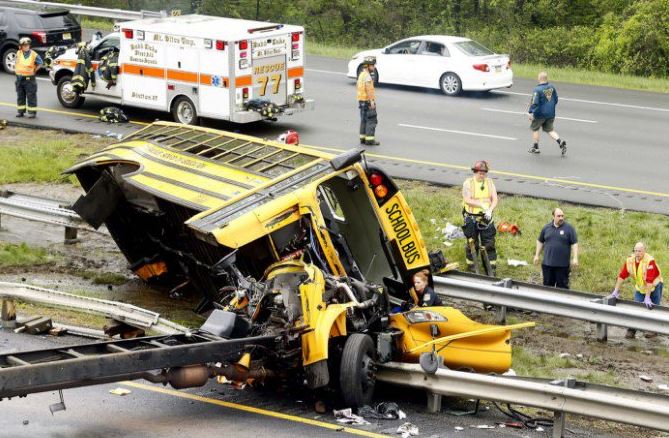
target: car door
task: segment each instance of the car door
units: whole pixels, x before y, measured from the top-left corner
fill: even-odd
[[[387,47],[377,58],[377,68],[379,71],[379,81],[383,83],[392,83],[406,85],[414,85],[413,66],[417,52],[421,44],[421,40],[412,39],[410,40],[404,40]]]
[[[435,88],[439,88],[439,79],[444,72],[451,70],[451,60],[448,48],[443,44],[426,40],[420,47],[415,57],[414,66],[414,77],[415,85],[426,87]]]
[[[96,87],[94,91],[89,88],[88,92],[109,96],[117,97],[121,97],[121,88],[120,83],[122,79],[122,74],[118,75],[116,85],[108,88],[108,84],[99,72],[100,59],[112,50],[119,50],[120,46],[120,37],[117,35],[109,35],[101,40],[91,51],[91,61],[93,65],[96,82]]]

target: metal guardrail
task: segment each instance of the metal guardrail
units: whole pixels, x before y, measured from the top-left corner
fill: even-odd
[[[188,328],[160,317],[158,313],[125,303],[75,295],[59,291],[29,285],[6,282],[0,282],[0,300],[15,300],[25,302],[39,303],[43,305],[63,307],[88,313],[101,315],[137,328],[153,330],[161,334],[175,334],[188,332]]]
[[[68,9],[72,14],[108,18],[123,20],[133,20],[145,18],[160,17],[165,17],[169,14],[164,10],[159,12],[142,10],[140,11],[132,11],[117,9],[96,7],[50,2],[46,2],[30,0],[2,0],[0,3],[7,3],[19,5],[37,5],[47,7]]]
[[[17,193],[10,191],[0,191],[0,219],[3,214],[29,220],[65,227],[65,244],[74,243],[77,241],[77,231],[79,229],[91,232],[103,233],[105,232],[93,228],[84,221],[77,213],[70,209],[66,202]]]
[[[669,431],[669,396],[653,393],[616,388],[576,381],[572,379],[557,381],[529,378],[486,375],[439,369],[435,375],[426,374],[417,364],[391,363],[381,365],[377,374],[377,380],[393,384],[425,389],[440,398],[438,402],[432,401],[433,412],[439,410],[442,395],[482,399],[517,404],[550,410],[556,413],[553,437],[561,437],[564,429],[564,414],[572,414],[650,428],[663,431]]]
[[[513,281],[508,279],[502,280],[457,272],[434,277],[435,292],[445,297],[476,301],[489,304],[532,311],[596,323],[600,325],[598,338],[607,339],[605,326],[611,325],[654,332],[669,335],[669,307],[657,306],[650,311],[643,304],[630,301],[610,299],[595,295]],[[502,285],[495,285],[495,281]]]

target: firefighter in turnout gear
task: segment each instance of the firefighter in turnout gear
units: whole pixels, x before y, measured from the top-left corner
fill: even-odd
[[[95,77],[88,49],[85,42],[78,43],[77,51],[78,59],[71,82],[72,90],[77,93],[82,93],[87,89],[90,82],[92,88],[95,89]]]
[[[37,70],[39,69],[43,62],[40,56],[34,51],[30,49],[31,42],[30,38],[24,37],[19,40],[19,50],[17,51],[15,71],[16,77],[17,107],[17,117],[23,117],[27,109],[29,119],[36,117],[37,101],[37,85],[35,75]]]
[[[378,122],[375,96],[374,77],[376,58],[372,56],[364,57],[362,65],[362,69],[357,81],[357,98],[360,111],[360,143],[367,145],[377,145],[381,144],[375,139],[375,130]]]
[[[463,231],[467,240],[465,246],[467,269],[478,272],[474,253],[478,254],[480,252],[488,275],[494,276],[496,272],[496,263],[497,257],[495,244],[496,230],[493,220],[493,212],[498,202],[497,192],[493,181],[487,177],[489,166],[486,161],[477,161],[472,167],[473,176],[465,180],[462,191],[463,201],[463,214],[464,220]]]

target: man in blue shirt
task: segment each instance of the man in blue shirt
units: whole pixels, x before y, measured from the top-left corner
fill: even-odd
[[[528,110],[532,133],[533,145],[528,152],[532,154],[540,154],[539,145],[540,129],[542,129],[550,135],[558,144],[561,149],[562,157],[567,153],[566,141],[560,139],[559,135],[553,128],[555,116],[555,108],[558,102],[558,95],[554,86],[548,82],[548,75],[545,71],[538,74],[538,80],[539,84],[534,88],[530,105]]]
[[[564,212],[560,208],[555,208],[552,214],[552,219],[541,231],[536,243],[536,250],[534,258],[534,265],[538,264],[541,251],[544,250],[544,258],[542,263],[543,285],[568,289],[569,285],[570,266],[576,267],[578,264],[578,241],[576,232],[572,226],[565,221],[564,216]]]

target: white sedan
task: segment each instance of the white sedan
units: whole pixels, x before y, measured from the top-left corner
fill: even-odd
[[[513,74],[509,56],[496,54],[477,42],[467,38],[438,35],[412,37],[401,40],[381,49],[367,50],[356,54],[348,64],[348,77],[357,78],[362,68],[361,63],[366,56],[375,56],[377,61],[377,74],[375,82],[441,89],[444,94],[454,96],[465,90],[476,90],[483,91],[511,87],[513,83]]]

